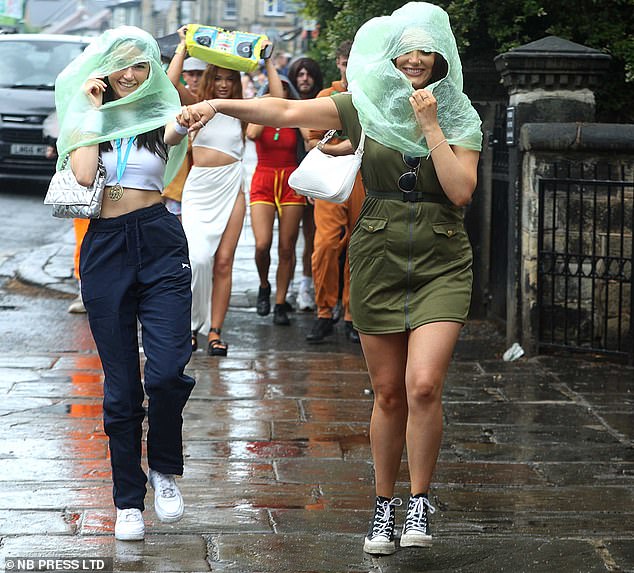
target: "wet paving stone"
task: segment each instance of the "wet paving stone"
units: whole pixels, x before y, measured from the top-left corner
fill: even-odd
[[[335,440],[340,438],[344,439],[353,436],[369,436],[369,420],[364,423],[334,422],[308,422],[299,424],[284,422],[275,422],[272,424],[273,434],[273,439],[281,439],[326,440],[330,439]]]
[[[79,514],[71,514],[61,511],[30,511],[8,510],[0,510],[0,536],[13,535],[31,535],[46,534],[50,535],[71,534],[75,533],[76,527],[75,523],[78,522]]]
[[[0,549],[0,560],[10,556],[30,556],[57,557],[61,555],[85,557],[109,557],[114,559],[115,571],[158,572],[183,572],[208,571],[209,567],[206,560],[207,554],[207,546],[205,541],[200,535],[148,535],[143,542],[116,542],[112,536],[83,536],[78,544],[76,536],[43,536],[37,535],[4,538],[4,543]],[[33,551],[36,546],[37,552]]]
[[[193,503],[212,508],[233,508],[270,509],[305,509],[319,502],[321,495],[321,491],[312,484],[273,483],[267,482],[260,483],[238,482],[212,482],[208,483],[197,480],[188,480],[186,476],[179,483],[186,505]]]
[[[10,396],[42,397],[63,399],[71,397],[80,397],[93,398],[102,400],[103,396],[103,384],[101,381],[97,382],[87,382],[68,379],[67,381],[61,382],[55,382],[51,380],[46,380],[45,383],[21,382],[16,383],[11,387]],[[42,380],[38,380],[35,382],[42,382]]]
[[[536,469],[551,483],[558,485],[575,485],[592,484],[634,486],[634,462],[616,459],[612,461],[590,460],[583,462],[559,463],[539,463],[535,465]]]
[[[35,510],[48,510],[72,508],[74,512],[81,508],[102,507],[110,506],[112,502],[112,486],[110,480],[101,483],[93,482],[84,482],[81,487],[76,486],[76,482],[25,482],[15,485],[11,482],[1,483],[0,509],[7,509],[24,511]]]
[[[370,386],[369,380],[364,380],[366,379],[353,382],[347,381],[344,385],[340,381],[327,383],[325,382],[292,382],[286,383],[268,384],[265,390],[267,397],[280,397],[304,399],[366,399],[370,398],[369,390]]]
[[[489,404],[454,402],[449,402],[444,405],[444,414],[449,423],[453,422],[487,424],[513,424],[525,426],[545,425],[570,425],[579,426],[596,423],[597,419],[587,408],[570,402],[553,403],[538,403],[520,404],[516,403],[502,404],[498,402]]]
[[[210,541],[214,548],[212,570],[225,571],[257,572],[290,571],[298,573],[315,573],[339,571],[373,573],[469,572],[518,571],[525,573],[541,573],[552,571],[568,571],[577,573],[597,573],[606,571],[603,562],[589,542],[570,540],[555,543],[542,538],[482,539],[478,537],[464,538],[450,538],[437,540],[431,548],[419,549],[411,548],[398,550],[393,556],[375,558],[362,553],[362,536],[324,534],[317,536],[283,534],[285,535],[256,536],[252,535],[211,537]],[[260,560],[260,555],[267,555],[267,561]]]
[[[41,370],[50,369],[56,361],[57,357],[46,356],[30,355],[18,354],[20,355],[4,354],[0,354],[0,369],[10,369]]]
[[[185,458],[193,460],[198,460],[218,458],[227,459],[267,459],[290,458],[332,458],[341,459],[343,455],[342,449],[338,443],[330,441],[303,441],[297,440],[263,441],[191,441],[184,444]],[[0,443],[0,452],[2,451]]]
[[[194,535],[201,532],[226,533],[272,533],[273,529],[268,511],[264,509],[240,508],[217,508],[198,503],[188,503],[182,519],[177,523],[163,523],[155,516],[151,502],[149,503],[144,514],[147,535]],[[81,517],[81,527],[79,533],[88,536],[101,535],[112,536],[116,516],[113,508],[86,510]]]
[[[222,422],[226,420],[233,423],[252,420],[265,421],[300,421],[300,409],[297,400],[238,400],[234,401],[216,400],[211,401],[193,400],[186,405],[183,415],[184,420],[205,419],[211,419]]]
[[[305,510],[271,510],[271,517],[276,533],[291,534],[299,531],[319,535],[325,532],[336,534],[351,534],[359,536],[363,532],[367,531],[372,515],[372,510],[333,510],[328,507],[324,499]]]
[[[234,420],[218,421],[204,417],[200,417],[196,420],[188,419],[184,425],[183,436],[184,441],[193,440],[220,439],[228,439],[266,441],[272,438],[271,422],[248,420]]]
[[[114,513],[107,444],[101,419],[102,372],[94,352],[32,355],[24,368],[18,356],[0,358],[0,555],[75,555],[115,557],[115,571],[330,573],[514,572],[519,573],[634,571],[634,463],[632,401],[634,386],[623,380],[634,370],[601,362],[596,366],[584,359],[524,358],[509,364],[500,359],[505,343],[482,323],[466,325],[445,385],[445,427],[440,455],[432,485],[434,547],[424,550],[399,550],[394,556],[377,558],[361,552],[374,500],[369,430],[372,395],[360,348],[330,344],[321,349],[303,347],[303,331],[283,348],[267,351],[262,340],[239,336],[238,323],[229,328],[230,357],[217,360],[197,351],[187,369],[198,381],[184,414],[185,473],[179,483],[187,509],[180,523],[165,524],[156,520],[151,489],[146,498],[147,539],[141,543],[115,542],[112,535]],[[404,454],[395,494],[407,500],[409,486],[407,460]],[[252,325],[255,313],[246,311],[237,320]],[[293,320],[309,329],[311,317],[300,315]],[[396,521],[399,532],[406,512],[399,507]],[[269,323],[256,325],[264,333],[274,330]]]
[[[106,436],[97,436],[93,438],[76,438],[68,436],[62,439],[40,439],[34,438],[12,439],[0,439],[0,459],[21,459],[30,458],[37,461],[48,459],[56,460],[69,459],[74,460],[79,458],[84,459],[106,459],[108,448]]]
[[[347,420],[351,422],[360,422],[369,421],[372,410],[373,401],[368,397],[364,399],[350,400],[307,400],[302,402],[304,412],[308,421],[314,422],[327,421],[338,418]]]

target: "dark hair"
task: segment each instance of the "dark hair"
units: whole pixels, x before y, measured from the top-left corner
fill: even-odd
[[[314,85],[311,91],[308,95],[307,99],[314,98],[323,88],[323,76],[318,63],[312,59],[305,56],[294,61],[291,65],[289,71],[288,76],[294,87],[297,89],[297,77],[302,69],[306,69],[307,73],[314,79]]]
[[[150,152],[158,156],[166,162],[168,158],[168,147],[164,140],[164,125],[153,130],[136,136],[136,146],[139,150],[143,147],[147,148]],[[103,95],[103,104],[115,100],[115,93],[106,76],[105,80],[107,87]],[[107,141],[99,143],[99,148],[100,152],[110,152],[113,148],[111,141]]]
[[[430,83],[433,83],[442,79],[446,77],[448,73],[448,64],[446,60],[440,54],[436,52],[435,55],[435,59],[430,80]]]
[[[350,40],[345,40],[339,44],[335,53],[336,57],[344,56],[345,57],[349,57],[351,49],[353,42]]]

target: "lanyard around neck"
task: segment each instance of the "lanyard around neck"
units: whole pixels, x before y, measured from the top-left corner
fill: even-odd
[[[127,166],[128,161],[129,157],[135,138],[136,137],[131,137],[128,141],[126,149],[125,154],[122,161],[121,155],[122,139],[118,139],[114,142],[117,149],[117,183],[120,182]]]

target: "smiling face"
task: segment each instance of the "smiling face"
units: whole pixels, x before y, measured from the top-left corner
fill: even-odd
[[[419,50],[415,50],[397,57],[394,61],[395,66],[410,80],[414,89],[419,89],[424,87],[429,84],[432,76],[433,67],[436,59],[436,54],[432,52],[424,52]]]
[[[142,62],[118,71],[112,73],[108,76],[108,80],[113,90],[116,99],[122,98],[136,91],[143,82],[148,79],[150,71],[150,66],[148,62]]]

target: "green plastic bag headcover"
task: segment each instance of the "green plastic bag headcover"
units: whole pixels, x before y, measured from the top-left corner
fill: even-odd
[[[57,143],[59,157],[56,169],[60,169],[64,158],[73,149],[119,138],[126,138],[153,130],[174,120],[181,108],[178,92],[162,69],[158,44],[152,36],[138,27],[122,26],[115,29],[107,30],[88,45],[82,54],[74,60],[58,75],[55,85],[55,98],[60,131]],[[96,109],[82,90],[87,79],[96,77],[103,78],[112,73],[142,62],[150,62],[149,77],[132,93],[124,97],[104,104]],[[178,171],[187,150],[187,137],[177,146],[170,148],[164,183],[168,183]]]
[[[360,122],[368,136],[386,146],[413,156],[425,156],[428,152],[428,147],[415,118],[409,98],[414,91],[410,81],[392,63],[396,57],[415,50],[439,53],[447,62],[449,71],[446,77],[426,86],[438,101],[438,122],[449,143],[480,151],[482,139],[480,118],[463,91],[462,69],[455,40],[450,25],[447,13],[439,7],[425,2],[410,2],[395,11],[391,15],[371,19],[360,28],[355,36],[348,63],[347,76],[354,106],[358,112]]]

